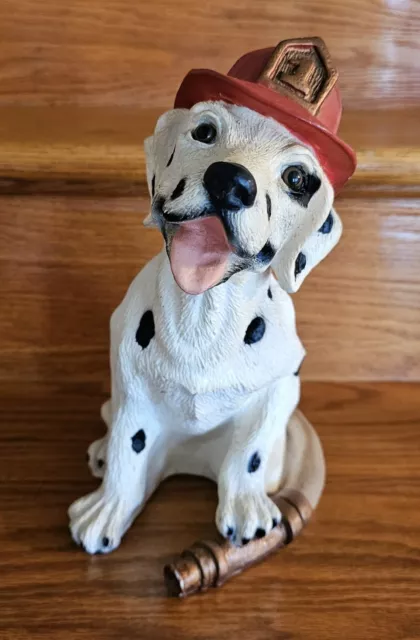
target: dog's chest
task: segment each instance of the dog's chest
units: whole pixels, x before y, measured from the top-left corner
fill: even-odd
[[[181,385],[177,383],[165,381],[165,389],[159,388],[160,402],[159,411],[165,419],[165,423],[171,424],[178,432],[183,432],[193,435],[204,433],[222,424],[232,418],[243,407],[246,398],[243,392],[233,389],[226,389],[213,392],[193,394]]]
[[[146,348],[136,351],[134,364],[137,376],[148,381],[149,388],[155,396],[155,402],[159,402],[175,415],[181,415],[183,420],[202,422],[206,425],[219,424],[241,410],[250,394],[268,385],[277,378],[293,374],[298,368],[305,353],[293,327],[288,328],[280,321],[275,302],[268,298],[269,305],[265,301],[255,310],[250,310],[241,318],[230,318],[232,326],[219,334],[197,342],[192,338],[184,340],[171,341],[164,322],[159,322],[159,317],[155,317],[156,333]]]
[[[305,353],[296,334],[293,307],[288,295],[281,291],[275,281],[265,282],[252,297],[244,295],[240,301],[233,287],[209,292],[206,298],[185,300],[174,286],[172,275],[162,281],[159,295],[156,286],[159,258],[155,258],[132,284],[122,305],[116,310],[111,323],[111,334],[118,365],[113,369],[124,387],[137,386],[140,394],[144,391],[158,411],[164,413],[169,422],[177,422],[190,430],[204,431],[223,422],[241,410],[250,394],[264,388],[277,378],[293,374],[298,368]]]

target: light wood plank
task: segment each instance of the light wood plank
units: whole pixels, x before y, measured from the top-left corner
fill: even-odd
[[[295,299],[299,330],[308,351],[308,358],[303,368],[304,374],[310,379],[393,380],[418,380],[420,375],[420,252],[420,201],[415,199],[366,200],[341,198],[337,202],[337,208],[344,221],[344,232],[341,242],[328,258],[309,276]]]
[[[132,278],[162,246],[160,234],[141,225],[148,206],[147,199],[120,198],[39,197],[0,197],[0,309],[1,359],[0,376],[4,385],[26,380],[43,385],[92,384],[97,390],[108,383],[108,323],[111,312],[121,299]],[[336,250],[311,274],[295,298],[299,331],[308,353],[302,372],[303,378],[321,380],[418,380],[420,376],[420,254],[418,250],[420,238],[419,199],[362,200],[341,198],[336,205],[344,220],[345,235]]]
[[[353,108],[376,108],[378,103],[387,108],[399,108],[401,104],[416,105],[420,96],[419,59],[420,4],[414,1],[353,0],[347,3],[340,0],[303,0],[295,4],[265,0],[231,0],[227,6],[225,0],[214,0],[210,3],[191,0],[143,2],[136,0],[74,0],[70,3],[59,0],[44,0],[41,4],[30,0],[3,1],[0,6],[0,104],[60,104],[161,106],[165,108],[172,104],[176,89],[185,73],[192,67],[210,67],[226,73],[237,58],[247,51],[273,45],[285,38],[318,35],[325,39],[341,75],[344,103]]]

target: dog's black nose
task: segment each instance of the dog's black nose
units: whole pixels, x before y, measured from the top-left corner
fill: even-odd
[[[239,164],[227,162],[215,162],[209,166],[204,175],[204,185],[209,195],[212,204],[218,210],[222,210],[237,211],[243,208],[252,206],[255,200],[257,192],[257,186],[254,178],[250,172],[243,166]]]

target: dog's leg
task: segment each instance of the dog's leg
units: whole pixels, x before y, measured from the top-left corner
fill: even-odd
[[[286,439],[286,430],[289,419],[299,400],[299,379],[294,375],[277,381],[264,391],[258,393],[255,400],[251,399],[251,407],[234,420],[232,441],[221,466],[218,481],[219,504],[216,514],[216,523],[221,534],[232,539],[235,543],[244,544],[255,537],[262,537],[280,521],[281,515],[278,508],[266,493],[266,472],[273,446],[282,447],[283,451],[278,451],[278,459],[282,461]]]
[[[106,454],[108,443],[108,432],[107,435],[91,443],[87,451],[87,459],[88,465],[93,476],[99,478],[103,478],[106,461]],[[101,417],[105,423],[108,431],[110,429],[112,421],[112,403],[110,398],[101,406]]]
[[[118,546],[123,535],[139,512],[160,478],[159,474],[164,462],[164,443],[156,450],[157,439],[160,432],[160,426],[153,413],[153,409],[147,410],[147,401],[138,397],[134,400],[127,400],[114,414],[110,431],[104,477],[102,484],[98,490],[77,500],[69,509],[70,527],[74,540],[90,553],[103,552],[110,552]]]

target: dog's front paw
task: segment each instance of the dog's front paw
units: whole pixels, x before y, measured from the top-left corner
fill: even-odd
[[[126,504],[116,496],[106,497],[102,487],[96,491],[75,501],[69,508],[70,528],[74,541],[90,554],[101,553],[108,553],[117,548],[123,535],[131,523],[132,519],[132,510],[128,509]]]
[[[264,537],[273,527],[280,523],[281,519],[281,514],[278,508],[270,498],[262,491],[248,490],[238,492],[234,495],[227,495],[220,499],[216,514],[216,524],[221,534],[231,540],[236,544],[247,544],[251,539]]]
[[[106,457],[108,441],[108,436],[107,436],[95,441],[90,445],[88,449],[87,454],[88,465],[90,469],[93,476],[99,478],[103,478],[104,474],[106,462]]]

